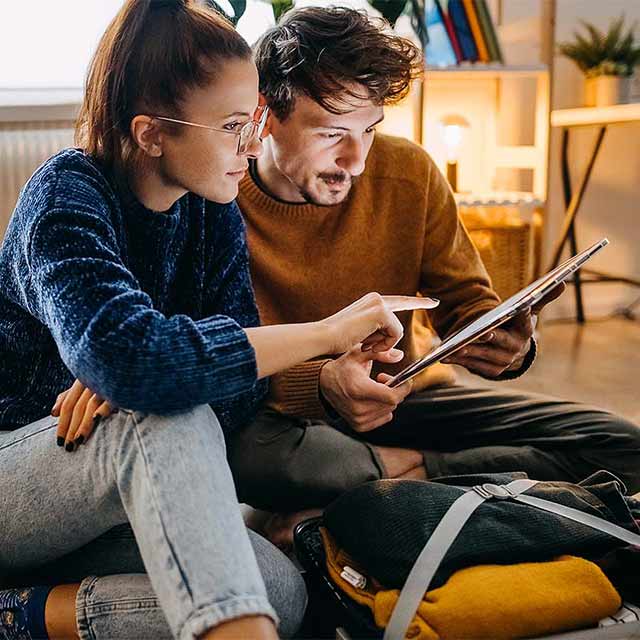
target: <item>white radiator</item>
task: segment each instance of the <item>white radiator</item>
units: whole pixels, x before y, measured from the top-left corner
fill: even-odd
[[[60,150],[73,145],[73,121],[39,122],[0,123],[0,241],[3,236],[21,189],[28,179],[43,161]]]

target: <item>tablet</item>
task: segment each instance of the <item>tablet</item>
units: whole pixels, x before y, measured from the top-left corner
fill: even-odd
[[[603,239],[569,259],[548,273],[532,283],[471,323],[445,339],[440,345],[423,357],[408,366],[386,383],[389,387],[394,387],[400,385],[418,374],[427,367],[449,356],[474,340],[492,330],[536,303],[583,265],[589,259],[609,243],[607,237]]]

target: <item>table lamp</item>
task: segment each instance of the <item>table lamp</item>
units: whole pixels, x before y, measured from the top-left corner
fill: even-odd
[[[459,154],[465,129],[469,128],[469,123],[466,119],[459,115],[453,114],[443,116],[440,120],[440,123],[443,128],[443,134],[447,155],[446,177],[453,191],[457,193],[458,189],[457,178]]]

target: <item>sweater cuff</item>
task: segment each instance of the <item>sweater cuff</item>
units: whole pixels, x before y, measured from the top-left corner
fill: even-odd
[[[302,418],[327,420],[330,418],[320,397],[319,390],[319,379],[321,369],[330,359],[308,361],[288,370],[272,381],[272,391],[270,405],[278,411],[285,414]]]
[[[504,371],[496,380],[502,381],[515,379],[521,376],[529,370],[535,360],[537,353],[537,343],[534,337],[532,335],[530,348],[520,368],[514,371]]]

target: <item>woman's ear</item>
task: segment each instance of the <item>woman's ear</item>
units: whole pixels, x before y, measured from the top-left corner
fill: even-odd
[[[146,154],[151,157],[160,157],[163,155],[162,148],[162,132],[157,120],[149,116],[143,115],[137,115],[131,120],[130,131],[131,137],[137,146]]]

